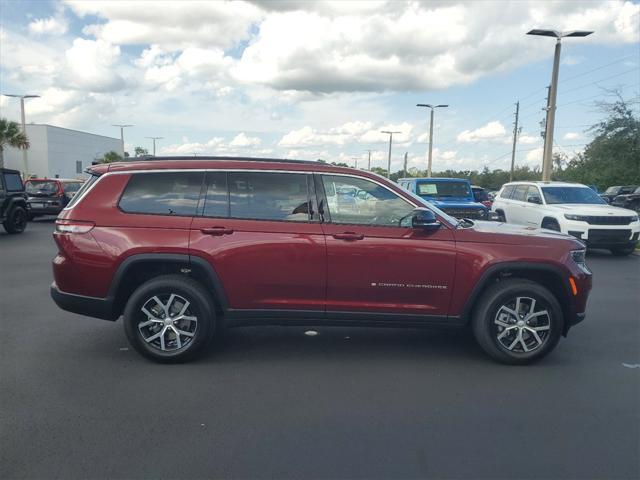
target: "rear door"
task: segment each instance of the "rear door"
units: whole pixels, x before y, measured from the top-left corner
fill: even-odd
[[[525,208],[526,196],[528,188],[528,185],[516,185],[508,204],[507,213],[506,211],[507,218],[510,223],[521,224],[526,224],[525,215],[526,217]]]
[[[235,171],[209,171],[198,215],[191,224],[190,241],[190,253],[207,260],[217,273],[225,292],[229,308],[245,317],[284,314],[304,310],[310,315],[319,316],[324,314],[326,279],[326,246],[317,211],[312,174],[299,172]]]
[[[327,259],[327,317],[340,320],[347,317],[346,312],[368,314],[370,318],[383,318],[387,313],[443,316],[447,315],[454,273],[455,247],[452,231],[445,226],[430,232],[411,228],[409,217],[415,206],[388,188],[371,180],[353,176],[321,174],[317,176],[317,191],[345,191],[352,188],[367,192],[366,201],[351,205],[321,200],[321,210],[324,214],[323,230],[326,237]]]

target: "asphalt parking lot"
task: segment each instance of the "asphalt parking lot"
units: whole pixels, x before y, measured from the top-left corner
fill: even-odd
[[[0,235],[0,478],[577,478],[640,478],[640,367],[640,329],[640,256],[617,258],[603,252],[590,254],[587,260],[595,275],[587,320],[571,331],[552,355],[532,367],[506,367],[486,358],[465,331],[444,331],[323,328],[316,337],[304,336],[305,328],[254,328],[232,331],[226,341],[195,364],[159,365],[146,361],[129,348],[120,323],[95,320],[60,311],[49,298],[50,262],[55,253],[51,221],[36,221],[21,236]]]

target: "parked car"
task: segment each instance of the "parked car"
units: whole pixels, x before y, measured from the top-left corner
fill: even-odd
[[[612,186],[606,189],[604,193],[600,194],[600,197],[608,203],[611,203],[614,198],[619,195],[628,194],[633,192],[638,186],[628,185],[630,186]]]
[[[580,184],[557,182],[513,182],[503,186],[492,207],[501,220],[506,222],[558,231],[576,237],[590,247],[606,248],[616,255],[629,255],[635,249],[640,233],[640,224],[637,213],[631,210],[608,205],[590,187]]]
[[[640,187],[637,187],[632,193],[620,195],[616,196],[611,203],[612,205],[623,208],[626,208],[640,212]]]
[[[464,179],[454,178],[403,178],[398,180],[398,185],[415,194],[452,216],[459,219],[463,218],[476,219],[487,219],[489,209],[484,205],[476,201],[469,181]]]
[[[480,203],[489,209],[491,208],[492,204],[492,199],[489,194],[489,192],[482,187],[478,186],[471,186],[475,202]]]
[[[41,179],[37,178],[25,181],[25,189],[28,196],[28,202],[31,208],[29,218],[31,220],[36,217],[46,215],[56,215],[66,206],[83,184],[83,180],[71,179]]]
[[[61,309],[111,321],[122,317],[127,338],[138,352],[159,362],[183,361],[194,357],[225,328],[252,325],[329,325],[405,327],[471,325],[479,345],[495,360],[521,365],[542,358],[555,348],[561,336],[583,319],[592,282],[582,242],[568,236],[493,222],[456,220],[426,200],[373,173],[314,162],[275,160],[185,157],[92,166],[90,178],[60,214],[53,235],[59,251],[53,262],[54,281],[50,294]],[[325,194],[354,188],[370,195],[373,208],[361,208],[356,203],[336,211]]]
[[[6,232],[12,234],[22,233],[26,229],[29,209],[27,202],[27,198],[19,171],[4,168],[0,168],[0,220]]]

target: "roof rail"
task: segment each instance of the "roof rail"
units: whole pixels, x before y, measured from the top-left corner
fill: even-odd
[[[137,161],[173,161],[177,160],[194,161],[239,161],[262,162],[294,163],[309,164],[327,163],[322,160],[303,160],[289,159],[267,158],[245,157],[223,156],[162,156],[144,155],[139,157],[129,157],[123,160],[126,162]]]

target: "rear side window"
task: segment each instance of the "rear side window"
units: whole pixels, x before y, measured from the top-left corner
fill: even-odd
[[[5,176],[6,189],[9,191],[22,191],[23,187],[22,181],[19,175],[14,173],[5,173],[4,178]]]
[[[516,186],[515,190],[511,199],[513,200],[522,201],[526,201],[526,196],[528,188],[528,186],[526,185],[519,185],[517,186]]]
[[[289,221],[310,221],[310,215],[309,198],[306,174],[247,172],[228,172],[230,210],[230,217],[237,218]]]
[[[509,199],[511,196],[515,187],[514,185],[510,185],[505,187],[504,187],[500,195],[500,199],[501,198]]]
[[[161,215],[195,216],[204,174],[203,172],[160,172],[158,173],[143,173],[133,174],[127,185],[119,203],[120,209],[127,213],[156,214]]]
[[[203,215],[209,217],[229,217],[229,194],[227,184],[227,172],[207,172],[206,179],[207,188],[204,200],[204,206]]]

